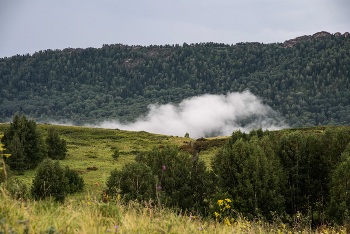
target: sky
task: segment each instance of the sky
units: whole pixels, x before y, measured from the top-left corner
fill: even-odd
[[[49,49],[80,48],[94,47],[99,49],[104,44],[153,45],[211,42],[234,44],[241,42],[254,42],[271,43],[280,42],[304,35],[311,35],[320,31],[327,31],[333,34],[337,32],[345,33],[350,31],[350,0],[344,0],[146,0],[62,0],[58,1],[50,0],[0,0],[0,58],[12,56],[18,54],[32,54],[37,51]]]

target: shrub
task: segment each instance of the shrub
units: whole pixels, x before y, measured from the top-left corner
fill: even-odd
[[[73,193],[84,188],[84,181],[75,170],[71,170],[67,167],[64,169],[61,167],[58,161],[55,162],[47,158],[39,165],[38,169],[32,184],[31,193],[34,199],[42,199],[46,197],[52,196],[57,201],[63,202],[68,193]]]
[[[145,200],[149,200],[150,198],[154,198],[155,188],[155,182],[151,172],[151,169],[143,163],[136,162],[132,162],[125,165],[121,171],[116,169],[117,170],[112,171],[110,176],[107,181],[107,191],[106,191],[109,196],[116,196],[120,192],[123,197],[125,201],[135,200],[136,199],[140,201]]]
[[[5,187],[8,192],[9,190],[9,192],[14,199],[21,199],[19,198],[26,199],[28,196],[28,190],[26,185],[16,178],[12,177],[8,177],[8,182]]]
[[[36,174],[32,184],[31,193],[34,199],[42,199],[46,197],[52,196],[57,201],[64,202],[65,198],[69,191],[69,183],[68,179],[65,175],[64,171],[61,167],[58,161],[54,162],[50,159],[45,159],[39,166]]]
[[[119,149],[117,148],[115,148],[112,155],[113,159],[117,161],[118,160],[120,156]]]
[[[7,152],[4,152],[12,155],[4,161],[11,167],[11,169],[21,173],[26,170],[32,168],[36,167],[40,162],[42,160],[44,151],[41,148],[41,140],[40,135],[36,128],[37,128],[36,124],[34,120],[27,120],[25,115],[20,116],[16,114],[9,128],[6,130],[2,139],[2,142],[5,146]]]
[[[66,155],[67,149],[66,141],[64,139],[60,139],[57,131],[54,127],[50,127],[48,130],[48,135],[45,141],[47,148],[48,157],[52,159],[57,159],[61,160],[65,159]]]
[[[152,194],[154,200],[160,198],[163,206],[170,207],[176,207],[180,209],[194,212],[198,212],[203,214],[208,211],[207,202],[205,202],[207,194],[209,182],[209,174],[203,161],[199,159],[198,154],[196,153],[191,154],[180,152],[177,146],[172,147],[166,146],[162,149],[155,147],[154,149],[142,155],[138,155],[135,159],[138,163],[143,163],[150,168],[155,184],[150,190],[158,188],[158,192]]]
[[[69,189],[69,193],[74,193],[83,189],[85,185],[83,178],[79,176],[79,174],[76,170],[72,170],[67,166],[66,165],[65,172],[65,177],[69,178],[68,179]]]

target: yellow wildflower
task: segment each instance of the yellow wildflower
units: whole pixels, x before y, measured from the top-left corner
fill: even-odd
[[[225,224],[230,225],[231,225],[230,221],[227,219],[225,219],[224,222]]]

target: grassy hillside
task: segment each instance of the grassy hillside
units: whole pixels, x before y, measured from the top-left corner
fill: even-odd
[[[117,200],[106,204],[101,201],[102,189],[111,170],[115,168],[120,168],[128,162],[133,161],[136,155],[152,149],[152,147],[161,147],[168,144],[177,145],[180,150],[191,152],[194,142],[196,150],[201,150],[200,155],[209,167],[210,160],[216,152],[226,141],[228,137],[204,139],[195,139],[154,134],[143,132],[134,132],[118,130],[68,126],[55,126],[61,135],[68,143],[68,155],[66,159],[61,161],[61,165],[67,165],[72,169],[78,170],[84,178],[86,185],[84,191],[73,195],[69,195],[67,201],[63,204],[56,203],[49,199],[43,201],[15,200],[4,190],[0,187],[0,233],[15,231],[19,233],[56,233],[102,233],[107,232],[132,233],[244,233],[346,233],[348,226],[333,226],[325,225],[312,230],[308,225],[308,221],[302,217],[296,217],[291,224],[285,224],[277,217],[271,222],[265,222],[263,218],[248,220],[243,215],[227,223],[220,223],[208,217],[190,217],[191,214],[184,212],[178,213],[164,208],[160,209],[149,204],[142,206],[138,203],[131,202],[126,205],[121,203]],[[311,128],[302,128],[286,129],[274,132],[278,136],[286,132],[290,133],[296,131],[322,133],[327,127],[315,127]],[[35,173],[35,169],[16,177],[29,185]],[[111,156],[115,147],[119,147],[121,155],[118,162],[114,162]],[[39,124],[38,129],[44,138],[48,128],[53,125]],[[0,124],[0,135],[10,125]],[[97,167],[96,171],[88,171],[87,167]]]
[[[61,165],[68,166],[72,169],[77,170],[82,176],[86,184],[86,193],[101,193],[102,189],[94,184],[98,182],[100,186],[104,187],[107,178],[112,170],[117,168],[121,169],[123,165],[134,160],[135,156],[144,152],[149,151],[154,147],[161,147],[167,145],[176,145],[183,148],[183,152],[193,149],[187,145],[194,140],[190,138],[154,134],[142,131],[140,132],[127,131],[116,129],[107,129],[84,127],[56,125],[55,127],[58,131],[61,138],[66,140],[68,148],[67,156],[65,160],[60,161]],[[206,150],[202,150],[201,157],[209,167],[210,158],[215,152],[217,148],[211,145],[206,142]],[[35,174],[35,170],[29,170],[23,175],[17,177],[29,185]],[[54,125],[44,124],[38,124],[38,130],[41,134],[44,139],[47,133],[47,129]],[[117,162],[112,159],[112,151],[117,147],[120,152],[120,157]],[[213,138],[218,140],[214,140],[216,145],[222,145],[225,141],[225,137],[220,138]],[[4,134],[4,130],[10,124],[0,124],[0,134]],[[89,166],[91,168],[96,167],[98,170],[88,170]],[[197,144],[199,147],[201,144]]]
[[[54,126],[57,130],[61,138],[67,141],[68,150],[66,159],[60,161],[61,165],[68,166],[72,169],[77,170],[83,177],[86,184],[86,193],[100,193],[102,189],[94,184],[98,182],[100,186],[104,187],[107,178],[113,169],[121,169],[127,163],[133,161],[136,155],[149,151],[154,147],[162,147],[166,145],[177,145],[181,151],[193,153],[193,142],[196,146],[196,150],[199,150],[201,159],[206,163],[206,166],[210,168],[210,160],[219,148],[224,145],[228,137],[205,138],[195,139],[174,136],[170,136],[150,133],[142,131],[128,131],[116,129],[107,129],[86,127],[42,124],[38,124],[38,130],[41,134],[42,138],[46,137],[48,128]],[[298,131],[321,133],[327,128],[338,128],[334,127],[317,126],[319,127],[293,128],[275,131],[276,135]],[[17,177],[29,185],[35,174],[35,170],[30,170]],[[120,152],[120,157],[118,161],[113,160],[112,156],[113,150],[117,147]],[[0,124],[0,134],[3,134],[5,130],[10,124]],[[90,170],[86,168],[97,167],[97,170]]]

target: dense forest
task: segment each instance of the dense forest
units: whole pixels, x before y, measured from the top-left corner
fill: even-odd
[[[258,43],[239,43],[235,45],[212,43],[203,43],[176,45],[131,46],[119,44],[105,45],[101,48],[50,50],[41,51],[31,54],[0,58],[0,122],[7,122],[16,113],[24,114],[38,121],[68,119],[77,124],[117,118],[121,121],[131,121],[147,112],[147,106],[152,103],[178,103],[185,98],[208,93],[213,94],[224,94],[228,92],[240,92],[247,90],[262,98],[263,102],[279,112],[289,125],[295,127],[326,125],[349,125],[350,121],[350,38],[349,33],[333,35],[324,31],[310,36],[305,36],[281,43],[266,44]]]

